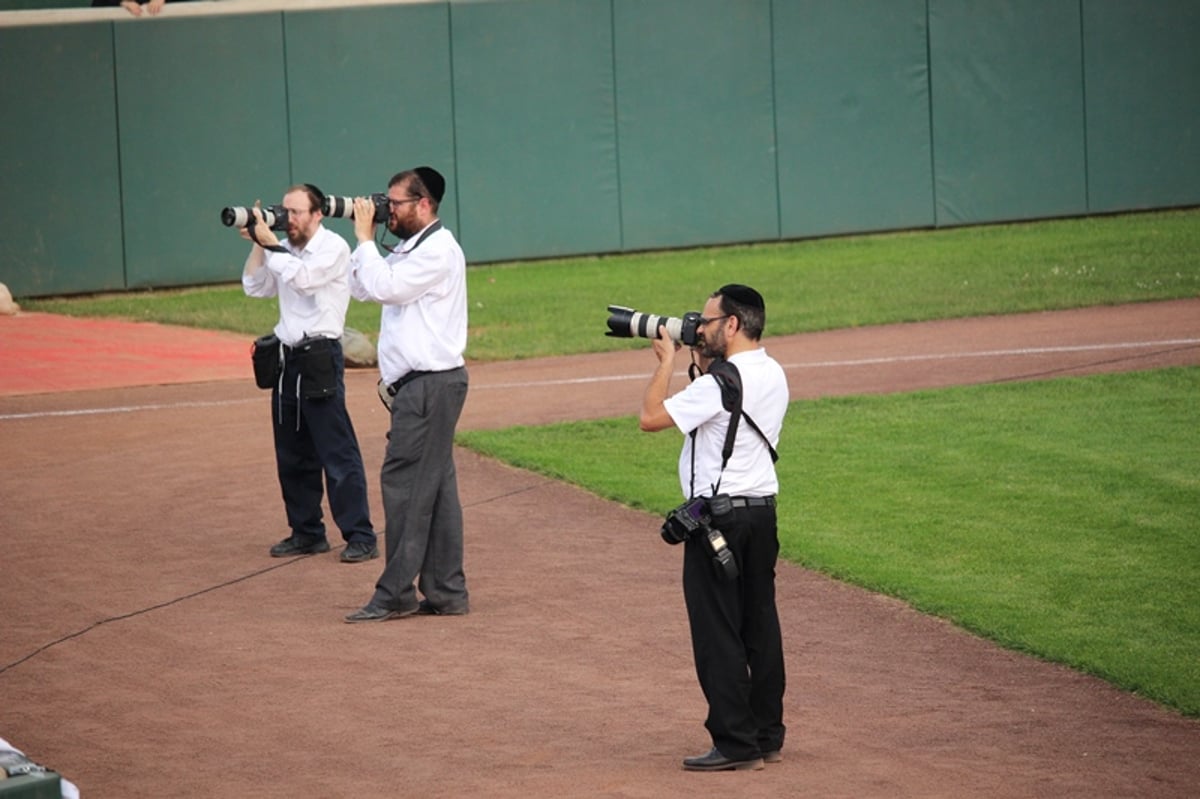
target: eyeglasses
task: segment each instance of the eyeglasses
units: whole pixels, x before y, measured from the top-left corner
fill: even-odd
[[[394,200],[389,198],[388,201],[389,209],[393,210],[408,203],[419,202],[423,197],[416,197],[414,198],[409,198],[401,200]]]
[[[698,321],[698,325],[705,327],[712,322],[723,320],[728,318],[732,314],[710,318],[700,317]]]

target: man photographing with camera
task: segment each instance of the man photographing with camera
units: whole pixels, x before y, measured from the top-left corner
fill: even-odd
[[[686,434],[678,465],[682,492],[689,501],[681,507],[686,518],[701,517],[695,526],[704,533],[679,534],[684,544],[683,585],[698,679],[709,707],[706,725],[714,746],[707,754],[684,759],[684,770],[703,771],[758,769],[766,762],[779,762],[785,733],[782,717],[785,673],[774,581],[778,549],[775,498],[779,488],[773,460],[789,398],[785,372],[759,343],[766,322],[763,297],[749,286],[730,284],[711,294],[697,323],[696,364],[704,372],[682,391],[667,397],[679,345],[661,327],[652,347],[660,362],[645,392],[640,417],[640,429],[652,432],[674,427]],[[671,541],[670,529],[689,531],[691,524],[670,528],[670,516],[662,536]]]
[[[460,245],[436,215],[445,190],[445,179],[432,167],[422,166],[393,175],[386,195],[356,198],[352,206],[357,245],[351,257],[351,288],[354,298],[382,304],[379,342],[380,394],[390,412],[390,427],[380,478],[386,524],[385,539],[386,563],[368,603],[344,618],[347,623],[375,622],[415,615],[464,615],[470,610],[463,566],[464,530],[453,455],[454,433],[469,388],[464,356],[468,325],[465,257]],[[383,257],[375,246],[374,233],[380,211],[386,214],[387,231],[401,239]]]
[[[277,470],[291,534],[269,549],[272,557],[316,554],[330,550],[322,515],[323,483],[328,489],[330,511],[347,544],[340,557],[342,562],[363,562],[378,557],[376,537],[370,518],[365,473],[358,442],[345,404],[344,357],[340,341],[350,297],[347,270],[350,250],[344,239],[322,226],[324,195],[315,186],[306,184],[289,187],[280,206],[269,209],[270,223],[258,203],[252,208],[225,209],[223,222],[240,225],[240,235],[253,243],[244,265],[243,291],[252,298],[278,298],[280,317],[272,335],[256,342],[255,365],[260,387],[272,389],[272,414]],[[280,241],[273,230],[286,231],[286,240]]]

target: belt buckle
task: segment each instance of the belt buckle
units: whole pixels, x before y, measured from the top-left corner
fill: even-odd
[[[382,403],[389,412],[392,410],[393,401],[395,396],[395,392],[391,384],[386,384],[381,378],[377,385],[378,394]]]

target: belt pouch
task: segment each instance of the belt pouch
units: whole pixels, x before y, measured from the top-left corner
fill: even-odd
[[[262,389],[271,389],[277,384],[282,366],[280,358],[280,342],[277,336],[272,333],[262,336],[255,340],[252,349],[252,362],[256,385]]]
[[[734,509],[731,496],[727,494],[718,494],[709,498],[709,503],[711,522],[712,526],[718,529],[722,529],[731,520]]]
[[[337,393],[338,385],[334,354],[334,342],[331,338],[305,338],[293,350],[301,380],[301,394],[306,399],[320,399],[332,396]]]

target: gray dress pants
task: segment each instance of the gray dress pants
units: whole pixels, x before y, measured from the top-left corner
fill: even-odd
[[[390,430],[380,478],[385,517],[386,565],[377,583],[372,603],[397,610],[410,610],[417,606],[416,588],[435,608],[468,600],[463,564],[463,516],[458,491],[453,452],[454,434],[467,394],[468,376],[465,367],[450,370],[425,374],[402,385],[393,399]]]

